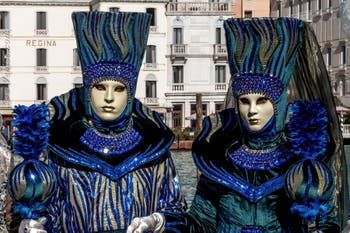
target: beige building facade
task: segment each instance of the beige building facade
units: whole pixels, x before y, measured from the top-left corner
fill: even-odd
[[[293,0],[283,0],[281,1],[271,1],[271,15],[277,17],[282,16],[299,18],[312,25],[316,34],[331,80],[333,92],[346,106],[350,106],[350,55],[349,42],[341,27],[341,4],[345,1],[341,0]]]

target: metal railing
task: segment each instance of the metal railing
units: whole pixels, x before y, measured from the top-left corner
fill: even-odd
[[[342,125],[342,133],[344,138],[350,138],[350,124],[346,124]]]
[[[184,44],[171,44],[171,54],[174,55],[185,55],[186,53],[186,45]]]
[[[184,91],[184,84],[182,83],[180,84],[173,84],[172,87],[172,91]]]
[[[214,44],[214,55],[226,56],[227,54],[227,48],[225,44]]]
[[[149,105],[158,105],[159,103],[158,98],[156,97],[145,97],[144,100],[144,104]]]
[[[173,3],[168,3],[167,6],[167,13],[185,13],[183,14],[190,13],[218,13],[231,12],[231,3],[225,2],[219,3],[199,2],[175,2]]]

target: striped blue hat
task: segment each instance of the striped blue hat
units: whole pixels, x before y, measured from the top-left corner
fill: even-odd
[[[225,21],[224,25],[226,33],[228,60],[230,68],[232,83],[232,91],[235,98],[239,97],[240,95],[254,93],[262,94],[268,97],[274,105],[276,114],[277,129],[282,129],[284,126],[284,122],[286,111],[287,96],[286,91],[289,81],[293,73],[298,49],[302,43],[304,28],[304,22],[300,20],[292,18],[254,18],[248,19],[232,18]]]
[[[145,13],[125,12],[105,12],[93,11],[91,12],[73,12],[72,17],[76,38],[78,51],[82,66],[83,80],[84,87],[90,90],[95,83],[105,80],[115,80],[123,83],[127,88],[130,102],[134,98],[138,75],[142,62],[143,57],[146,47],[148,37],[151,15]]]

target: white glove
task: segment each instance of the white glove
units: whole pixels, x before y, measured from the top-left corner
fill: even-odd
[[[46,218],[44,217],[37,219],[25,219],[21,221],[18,233],[46,233],[48,232],[44,229],[44,225],[46,222]]]
[[[142,233],[147,231],[148,232],[159,233],[164,232],[165,228],[165,217],[161,214],[157,212],[145,217],[137,217],[133,219],[131,223],[128,227],[127,229],[127,233]]]

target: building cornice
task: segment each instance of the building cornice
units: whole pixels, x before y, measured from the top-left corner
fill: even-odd
[[[107,3],[111,2],[120,3],[125,3],[123,2],[127,3],[129,2],[142,3],[167,3],[170,1],[168,0],[125,0],[121,1],[111,0],[93,0],[89,3],[92,5],[100,3]]]
[[[0,6],[89,6],[89,2],[88,0],[78,1],[47,1],[44,0],[40,1],[0,1]]]

